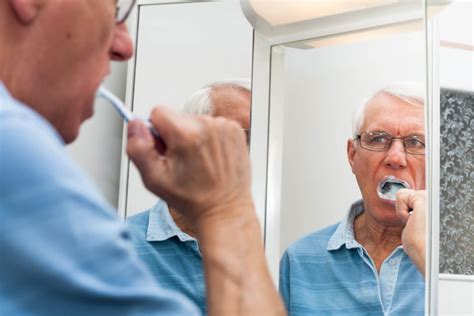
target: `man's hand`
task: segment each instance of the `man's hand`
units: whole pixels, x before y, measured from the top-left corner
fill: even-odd
[[[127,152],[140,171],[144,184],[149,190],[163,198],[169,205],[181,213],[195,229],[203,256],[207,290],[208,310],[210,315],[286,315],[285,308],[271,280],[266,263],[260,231],[250,192],[250,172],[247,143],[244,134],[238,124],[222,118],[200,117],[179,114],[169,109],[160,107],[153,111],[151,121],[167,146],[165,156],[161,156],[155,148],[154,138],[143,124],[137,121],[129,123]]]
[[[151,116],[151,121],[168,147],[164,157],[156,151],[153,137],[146,127],[138,121],[129,123],[127,152],[138,168],[147,189],[161,197],[172,207],[181,212],[192,223],[196,225],[203,219],[215,216],[236,216],[231,211],[235,205],[253,211],[253,206],[250,191],[250,177],[248,151],[245,136],[238,124],[222,118],[213,118],[205,116],[194,116],[183,114],[179,114],[168,108],[162,107],[156,107]],[[221,209],[226,209],[226,213],[219,214]]]
[[[408,189],[402,189],[397,192],[396,205],[396,210],[397,214],[403,221],[406,225],[402,233],[402,244],[407,254],[412,260],[423,275],[425,274],[425,233],[426,199],[426,190],[419,191]]]

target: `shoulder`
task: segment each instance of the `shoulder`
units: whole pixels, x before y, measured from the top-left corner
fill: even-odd
[[[31,108],[23,104],[12,101],[5,104],[0,104],[0,131],[1,129],[0,137],[2,137],[2,146],[15,144],[14,140],[20,139],[28,143],[33,143],[38,139],[43,141],[48,140],[57,145],[61,146],[63,143],[59,135],[52,125],[42,116]]]
[[[24,175],[31,179],[40,174],[49,172],[51,167],[57,170],[58,164],[64,164],[69,160],[62,140],[59,135],[49,122],[42,118],[39,114],[28,108],[19,104],[16,106],[11,106],[4,108],[0,112],[0,144],[2,152],[1,163],[2,173],[7,180],[9,175],[17,177]],[[12,174],[12,169],[20,171]],[[50,173],[49,176],[53,176],[56,173]],[[27,175],[22,171],[29,171]]]
[[[23,105],[19,104],[2,107],[0,114],[0,146],[2,154],[0,156],[0,186],[5,198],[5,203],[22,201],[25,206],[28,201],[32,202],[40,197],[53,197],[57,200],[80,196],[87,196],[95,202],[106,204],[94,184],[69,156],[59,135],[52,125],[37,113]]]
[[[337,223],[332,225],[313,232],[299,239],[295,242],[287,249],[285,253],[289,256],[293,256],[305,254],[321,254],[327,252],[327,245],[329,240],[332,236],[338,227],[339,223]]]

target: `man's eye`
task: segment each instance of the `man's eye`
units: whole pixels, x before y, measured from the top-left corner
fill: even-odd
[[[388,142],[388,138],[385,136],[373,136],[369,141],[370,143],[375,144],[387,143]]]
[[[424,148],[425,146],[424,142],[420,139],[416,138],[409,138],[411,139],[406,139],[406,146],[421,148]]]

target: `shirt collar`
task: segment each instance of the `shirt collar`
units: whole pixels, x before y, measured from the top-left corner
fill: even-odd
[[[355,240],[353,226],[355,218],[359,215],[364,211],[363,202],[362,200],[358,200],[352,204],[347,215],[346,216],[343,221],[340,222],[335,231],[332,235],[328,242],[327,249],[328,251],[335,250],[339,249],[342,245],[346,245],[347,250],[348,249],[361,247],[361,245]]]
[[[170,214],[167,204],[163,200],[159,200],[151,210],[150,208],[149,217],[149,221],[147,230],[147,234],[146,241],[163,241],[171,238],[176,236],[183,242],[192,240],[196,242],[196,239],[190,236],[181,230],[176,224]]]

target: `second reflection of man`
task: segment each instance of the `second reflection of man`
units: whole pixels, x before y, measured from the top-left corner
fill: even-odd
[[[154,207],[127,219],[132,241],[140,257],[155,277],[157,281],[163,288],[173,290],[186,296],[199,306],[203,315],[207,315],[206,302],[206,288],[201,253],[193,230],[192,223],[186,223],[176,210],[168,207],[165,201],[159,200]],[[210,115],[216,117],[223,117],[237,122],[246,134],[247,140],[249,142],[250,114],[250,104],[251,96],[249,80],[226,80],[209,84],[192,94],[183,105],[182,112],[198,115]]]
[[[347,141],[348,160],[362,194],[362,200],[357,201],[351,206],[347,215],[341,222],[314,232],[302,238],[289,247],[282,257],[280,268],[280,289],[290,315],[330,315],[334,314],[355,315],[424,315],[424,281],[423,270],[419,271],[414,263],[417,249],[422,248],[424,244],[402,244],[402,233],[406,224],[396,214],[394,202],[390,195],[399,187],[405,186],[417,190],[425,190],[424,98],[415,85],[402,84],[389,87],[376,92],[368,101],[363,103],[356,115],[353,127],[353,137]],[[404,238],[404,241],[424,240],[424,232],[420,230],[415,238]]]

